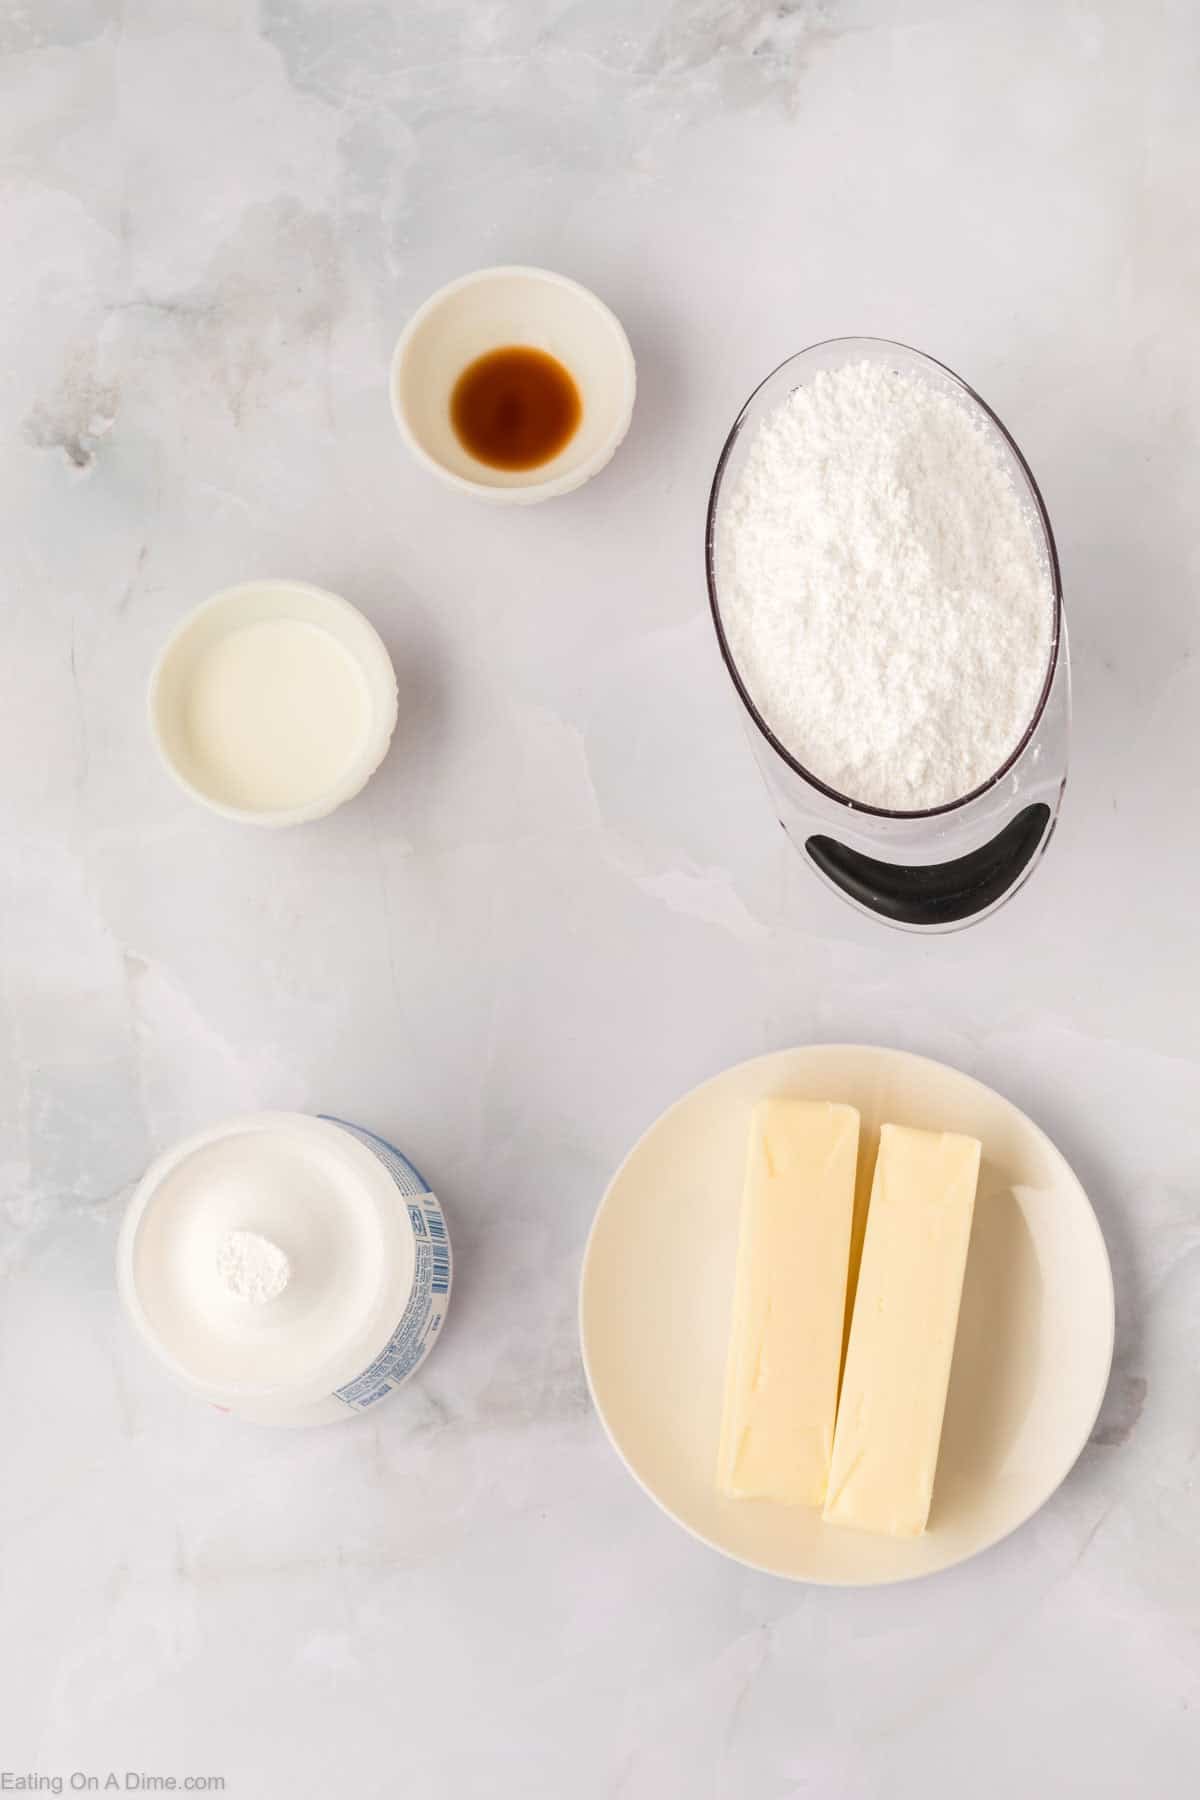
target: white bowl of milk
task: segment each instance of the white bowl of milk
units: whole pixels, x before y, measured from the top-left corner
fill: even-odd
[[[149,698],[151,730],[166,767],[188,794],[227,819],[267,826],[300,824],[325,816],[360,791],[385,756],[397,719],[397,684],[388,652],[374,627],[346,600],[307,583],[261,579],[220,592],[188,615],[166,644],[152,676]]]

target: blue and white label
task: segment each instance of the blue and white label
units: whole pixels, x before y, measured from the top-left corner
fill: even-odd
[[[389,1173],[408,1212],[414,1240],[414,1269],[412,1286],[405,1309],[392,1334],[368,1368],[335,1391],[337,1398],[354,1410],[365,1410],[395,1390],[413,1374],[428,1354],[444,1322],[452,1281],[452,1255],[443,1208],[414,1167],[392,1146],[359,1127],[331,1117],[328,1121],[347,1131],[375,1155]]]

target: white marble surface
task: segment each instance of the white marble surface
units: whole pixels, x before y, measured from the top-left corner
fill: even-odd
[[[626,0],[346,0],[12,0],[0,8],[3,651],[0,1419],[0,1771],[219,1773],[231,1795],[616,1800],[1192,1794],[1200,1746],[1200,1323],[1197,616],[1200,29],[1192,6]],[[635,1134],[683,1087],[746,1053],[822,1037],[913,1046],[979,1074],[1033,1112],[1076,1164],[1103,1220],[1118,1282],[1118,1362],[1100,1427],[1069,1482],[1036,1520],[978,1562],[908,1590],[809,1592],[728,1565],[675,1530],[626,1479],[589,1411],[574,1340],[577,1261],[603,1181]],[[769,816],[709,636],[700,563],[703,501],[726,425],[757,378],[803,343],[854,330],[909,339],[957,366],[1010,421],[1044,486],[1064,561],[1078,694],[1073,783],[1052,853],[1022,898],[979,931],[922,942],[862,922],[811,879]],[[336,1110],[394,1136],[431,1175],[453,1214],[462,1277],[446,1342],[407,1394],[364,1423],[296,1437],[237,1427],[175,1393],[118,1317],[110,1266],[122,1200],[153,1151],[212,1118],[265,1105]],[[218,586],[259,573],[295,573],[348,594],[380,624],[401,670],[403,720],[393,755],[361,801],[322,825],[278,837],[230,828],[189,805],[153,763],[142,716],[147,666],[179,613]],[[582,494],[524,514],[487,511],[442,490],[406,459],[387,412],[385,362],[404,316],[441,279],[497,259],[543,262],[592,283],[624,317],[641,364],[640,406],[618,461]]]

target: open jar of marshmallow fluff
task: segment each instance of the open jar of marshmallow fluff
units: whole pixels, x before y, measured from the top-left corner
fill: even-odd
[[[141,1338],[181,1385],[217,1407],[262,1424],[303,1425],[337,1421],[371,1408],[407,1380],[426,1358],[443,1326],[452,1280],[451,1249],[442,1207],[414,1167],[394,1148],[358,1127],[334,1119],[266,1112],[218,1125],[171,1149],[150,1168],[130,1202],[118,1244],[118,1283],[123,1302]]]

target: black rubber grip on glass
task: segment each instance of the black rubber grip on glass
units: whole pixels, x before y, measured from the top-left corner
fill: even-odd
[[[1026,807],[987,844],[959,858],[933,865],[909,865],[884,862],[850,849],[830,837],[819,835],[807,839],[806,850],[827,878],[858,903],[885,918],[907,925],[928,926],[951,924],[986,910],[1011,889],[1041,844],[1050,816],[1050,808],[1043,802]]]

